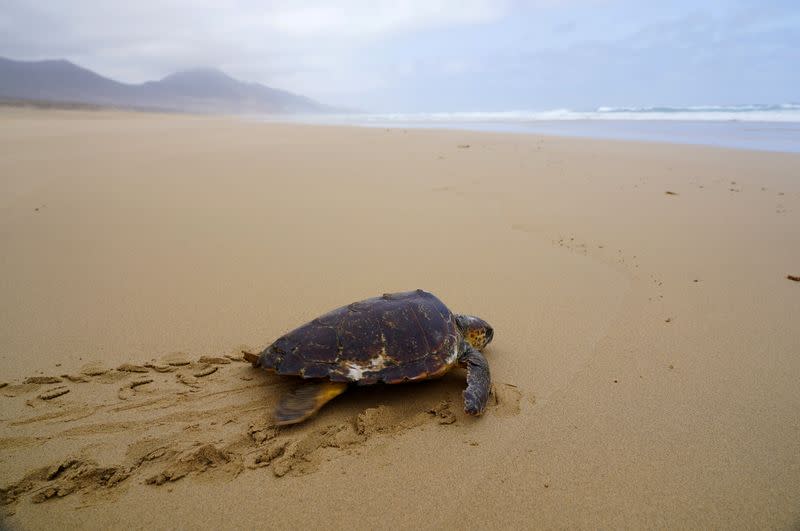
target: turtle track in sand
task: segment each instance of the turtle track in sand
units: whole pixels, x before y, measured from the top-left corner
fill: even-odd
[[[132,483],[155,488],[191,476],[203,481],[228,481],[243,473],[269,473],[275,477],[310,474],[338,456],[357,452],[373,438],[390,436],[429,425],[437,429],[451,429],[474,421],[462,411],[463,374],[454,374],[435,382],[359,389],[350,391],[327,406],[316,417],[300,425],[280,428],[272,425],[271,412],[281,393],[298,384],[298,379],[279,377],[251,367],[238,352],[226,356],[192,359],[186,354],[173,354],[145,364],[126,363],[115,368],[90,363],[75,371],[52,376],[38,376],[0,385],[0,401],[3,413],[0,423],[0,501],[7,515],[14,514],[18,503],[40,503],[78,493],[86,500],[95,503],[121,495]],[[496,383],[487,413],[505,417],[519,414],[521,393],[514,385]]]

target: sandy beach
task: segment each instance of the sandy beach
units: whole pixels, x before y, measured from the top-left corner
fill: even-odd
[[[100,111],[2,108],[0,112],[0,477],[2,525],[18,529],[285,528],[796,528],[800,523],[800,283],[786,277],[800,274],[800,155],[704,147],[475,132],[267,124],[228,118]],[[495,387],[487,413],[474,419],[462,411],[463,370],[437,381],[347,391],[305,424],[277,429],[269,417],[278,397],[296,383],[252,368],[240,351],[261,349],[282,334],[332,308],[367,297],[418,288],[434,292],[455,312],[479,315],[494,325],[495,339],[486,351]]]

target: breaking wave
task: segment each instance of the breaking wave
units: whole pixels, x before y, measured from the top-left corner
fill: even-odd
[[[409,113],[363,113],[343,115],[328,115],[326,121],[390,123],[517,123],[548,121],[603,120],[623,120],[658,121],[662,120],[681,121],[741,121],[764,122],[800,122],[800,104],[786,103],[782,104],[751,104],[724,106],[656,107],[602,107],[592,110],[555,109],[541,111],[459,112]]]
[[[549,135],[712,145],[735,148],[790,152],[800,152],[800,104],[786,103],[782,104],[755,104],[724,106],[660,107],[602,107],[592,110],[557,109],[541,111],[469,112],[402,113],[350,113],[346,114],[253,116],[249,118],[263,121],[390,128],[437,128],[518,133],[532,133]]]

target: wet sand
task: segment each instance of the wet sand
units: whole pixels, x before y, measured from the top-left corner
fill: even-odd
[[[4,524],[21,529],[63,528],[242,527],[602,527],[785,528],[800,525],[800,284],[787,276],[800,274],[800,155],[685,146],[452,131],[391,130],[250,123],[224,118],[10,108],[0,110],[0,337],[0,490]],[[473,419],[462,411],[463,372],[455,370],[440,381],[354,390],[336,399],[305,425],[276,429],[269,412],[294,382],[252,369],[241,356],[325,311],[364,297],[417,288],[433,291],[456,312],[481,315],[495,327],[495,339],[487,350],[495,387],[486,415]]]

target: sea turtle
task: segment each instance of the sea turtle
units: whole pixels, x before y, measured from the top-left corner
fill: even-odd
[[[255,366],[283,375],[296,375],[308,380],[281,399],[275,411],[275,419],[278,426],[299,423],[313,415],[326,403],[346,390],[349,385],[394,384],[440,377],[458,364],[467,368],[467,387],[463,394],[466,413],[480,415],[486,407],[491,384],[488,362],[481,352],[493,337],[493,328],[479,317],[454,314],[433,294],[418,290],[370,298],[341,307],[319,317],[279,338],[259,354],[245,353],[245,358]]]

